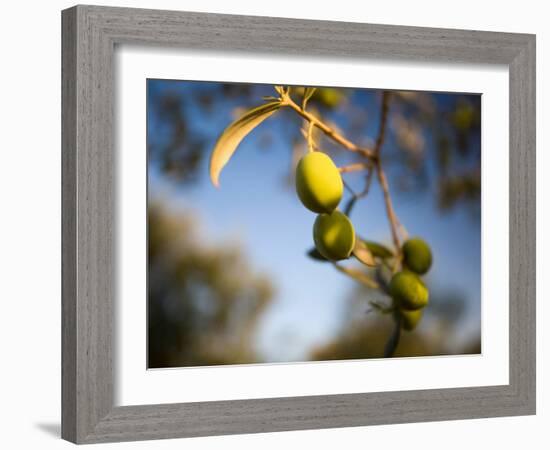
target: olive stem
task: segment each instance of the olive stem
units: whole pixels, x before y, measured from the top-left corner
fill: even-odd
[[[387,343],[384,350],[384,357],[386,358],[393,357],[396,350],[399,344],[401,333],[401,322],[402,320],[400,315],[396,315],[394,322],[394,330]]]
[[[313,122],[309,122],[309,124],[307,132],[307,137],[308,151],[312,153],[315,149],[314,150],[315,144],[313,138],[313,130],[314,126]]]
[[[351,191],[352,195],[347,205],[344,210],[346,215],[350,215],[353,208],[357,201],[362,198],[368,195],[372,181],[373,175],[373,167],[371,163],[367,167],[368,171],[366,177],[365,186],[363,190],[358,193]]]

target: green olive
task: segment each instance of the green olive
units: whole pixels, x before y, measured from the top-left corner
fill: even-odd
[[[454,124],[458,129],[463,130],[468,130],[473,124],[475,120],[475,110],[473,106],[469,103],[465,103],[458,106],[454,112],[452,117]]]
[[[429,245],[423,240],[419,238],[413,238],[406,241],[403,246],[403,255],[406,268],[420,275],[425,274],[430,269],[432,262],[432,254]]]
[[[423,309],[421,308],[416,310],[412,310],[400,309],[398,313],[401,317],[402,321],[401,324],[403,328],[408,331],[414,330],[421,319],[423,314]]]
[[[321,152],[310,152],[301,159],[298,164],[296,170],[296,188],[298,196],[305,207],[314,212],[331,214],[338,205],[343,195],[343,182],[339,170],[329,156]]]
[[[313,97],[317,100],[324,106],[330,108],[334,108],[338,106],[344,98],[344,94],[340,89],[328,88],[318,88],[315,92]]]
[[[392,278],[390,284],[390,293],[400,308],[408,310],[416,310],[424,307],[428,304],[429,294],[427,287],[415,273],[408,271],[403,271],[395,274]]]
[[[317,251],[328,260],[336,261],[349,258],[355,245],[355,233],[353,225],[346,215],[338,211],[334,211],[330,214],[320,214],[315,221],[313,231],[314,240]]]

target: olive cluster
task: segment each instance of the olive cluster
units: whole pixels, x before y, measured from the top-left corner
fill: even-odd
[[[343,182],[339,170],[329,156],[324,153],[315,151],[307,154],[299,161],[296,171],[296,188],[298,196],[305,207],[318,214],[313,227],[313,237],[317,251],[328,260],[335,261],[349,258],[355,246],[355,231],[352,223],[346,215],[336,209],[341,200],[343,193]]]
[[[318,214],[313,226],[313,238],[317,250],[326,260],[337,261],[349,258],[354,250],[356,239],[354,227],[348,216],[336,209],[342,199],[344,186],[340,172],[330,157],[324,153],[315,151],[307,154],[299,162],[296,169],[296,189],[298,196],[305,207]],[[419,238],[413,238],[406,241],[401,249],[403,258],[402,262],[403,270],[394,274],[389,285],[389,292],[394,302],[394,312],[405,330],[413,330],[421,319],[424,307],[428,304],[429,292],[420,276],[428,272],[432,263],[432,256],[430,248],[426,242]]]
[[[396,307],[395,312],[401,320],[402,327],[409,331],[414,329],[422,317],[424,307],[428,304],[429,296],[429,292],[427,287],[419,276],[426,274],[430,268],[432,263],[432,254],[430,248],[426,242],[419,238],[413,238],[406,241],[402,247],[403,263],[403,270],[395,274],[392,278],[389,287],[390,293],[394,301]]]

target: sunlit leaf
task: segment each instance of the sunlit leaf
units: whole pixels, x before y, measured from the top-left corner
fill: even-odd
[[[345,98],[346,93],[342,89],[330,88],[318,88],[315,93],[315,100],[319,102],[323,106],[332,109],[336,108]]]
[[[377,264],[375,260],[373,255],[365,243],[361,239],[356,239],[355,246],[353,250],[353,254],[359,261],[367,266],[371,267],[375,267]]]
[[[390,258],[394,256],[393,252],[385,246],[379,243],[372,241],[365,240],[361,240],[365,246],[369,249],[372,255],[383,259]]]
[[[350,267],[345,267],[338,264],[335,264],[336,269],[343,273],[348,275],[366,286],[374,289],[378,289],[379,287],[378,283],[366,273],[364,271]]]
[[[309,100],[316,90],[316,87],[306,87],[304,93],[304,98],[305,100]]]
[[[304,110],[309,100],[313,95],[315,93],[316,89],[315,87],[306,87],[304,91],[304,93],[302,101],[302,107]]]
[[[219,187],[219,175],[234,153],[241,141],[256,127],[280,108],[280,101],[273,101],[254,108],[246,112],[238,119],[227,127],[219,137],[212,153],[210,161],[210,177],[214,186]]]

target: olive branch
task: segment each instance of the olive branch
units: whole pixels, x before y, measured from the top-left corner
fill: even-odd
[[[344,208],[344,212],[333,218],[336,213],[332,212],[341,199],[341,192],[336,202],[325,210],[313,208],[299,195],[305,206],[319,214],[314,227],[332,226],[330,221],[338,221],[338,226],[351,227],[352,235],[350,253],[343,256],[329,251],[316,241],[316,249],[309,251],[309,256],[315,259],[332,262],[334,268],[370,289],[379,290],[393,298],[391,305],[386,306],[374,301],[370,302],[372,309],[384,314],[393,314],[394,329],[387,342],[384,352],[385,357],[393,356],[399,344],[402,328],[409,330],[414,329],[422,314],[422,308],[427,304],[428,296],[427,288],[416,274],[424,274],[431,264],[431,253],[427,244],[419,239],[408,240],[407,232],[397,217],[390,193],[388,179],[382,164],[381,153],[386,137],[391,95],[387,90],[382,93],[379,128],[373,148],[357,145],[306,108],[317,88],[304,87],[300,105],[291,97],[291,87],[273,86],[278,96],[264,98],[265,103],[248,111],[224,130],[217,141],[210,158],[210,177],[214,186],[219,187],[219,176],[240,143],[250,132],[280,109],[285,108],[292,110],[305,122],[301,132],[307,144],[308,153],[321,152],[313,133],[316,128],[329,139],[347,151],[357,154],[363,160],[336,169],[338,178],[347,173],[365,171],[364,188],[357,193],[342,178],[341,183],[351,196]],[[393,245],[391,250],[382,244],[366,240],[357,236],[348,218],[358,201],[368,195],[375,175],[381,188]],[[364,270],[339,264],[338,260],[347,258],[351,255],[376,273],[374,278]]]

